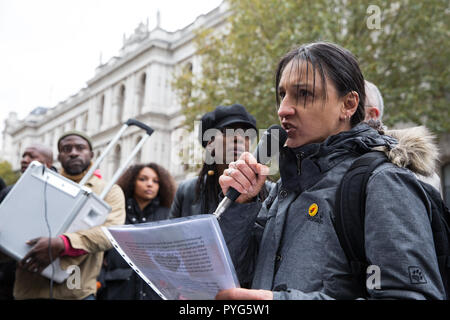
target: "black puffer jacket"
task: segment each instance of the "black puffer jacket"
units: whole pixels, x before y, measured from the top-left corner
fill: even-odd
[[[102,285],[97,294],[98,300],[162,300],[142,278],[138,275],[134,271],[115,249],[105,252],[104,265],[98,279]],[[154,199],[144,210],[140,210],[139,206],[133,198],[127,199],[126,214],[126,224],[136,224],[154,221],[167,219],[169,214],[169,208],[160,206],[159,198]]]
[[[218,197],[218,201],[210,201],[206,206],[210,209],[205,211],[205,192],[198,194],[196,188],[198,177],[195,177],[181,182],[178,188],[173,202],[169,214],[170,219],[202,214],[213,214],[219,203],[223,199],[223,195],[221,192]],[[272,187],[276,184],[266,180],[265,185],[265,190],[258,195],[259,198],[262,202],[266,198]]]

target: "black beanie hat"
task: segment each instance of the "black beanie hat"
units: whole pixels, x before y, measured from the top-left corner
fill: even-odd
[[[213,111],[207,113],[202,116],[201,121],[201,130],[199,133],[199,140],[203,147],[207,147],[206,146],[208,142],[203,140],[204,133],[209,129],[215,128],[220,130],[232,124],[242,124],[242,128],[252,128],[257,130],[256,125],[256,120],[251,114],[246,111],[245,107],[239,104],[234,104],[230,106],[219,106]]]

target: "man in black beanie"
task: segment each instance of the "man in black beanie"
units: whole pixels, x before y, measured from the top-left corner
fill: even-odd
[[[224,170],[228,168],[228,164],[232,161],[236,161],[244,151],[249,151],[251,137],[256,137],[256,121],[254,117],[246,111],[245,107],[239,104],[234,104],[230,106],[219,106],[214,110],[203,115],[201,119],[201,130],[199,130],[199,140],[201,144],[206,150],[205,158],[202,169],[197,177],[182,182],[178,188],[170,212],[170,218],[174,218],[199,214],[210,214],[214,212],[220,200],[220,194],[221,190],[218,181]],[[263,190],[261,197],[267,196],[267,190]]]

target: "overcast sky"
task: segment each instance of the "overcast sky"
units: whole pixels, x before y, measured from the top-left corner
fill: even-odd
[[[141,21],[145,23],[148,17],[150,30],[156,26],[156,11],[160,9],[161,27],[169,31],[175,31],[188,25],[198,16],[216,8],[223,0],[9,0],[0,0],[0,130],[4,129],[4,120],[10,111],[16,111],[20,119],[24,117],[37,106],[53,107],[59,102],[78,92],[94,74],[95,69],[99,64],[101,54],[103,63],[118,53],[122,45],[123,34],[130,35]]]

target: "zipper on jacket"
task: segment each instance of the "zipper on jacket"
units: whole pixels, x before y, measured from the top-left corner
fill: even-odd
[[[301,163],[304,157],[304,153],[303,152],[299,152],[301,153],[296,154],[297,162],[297,175],[301,175]]]

